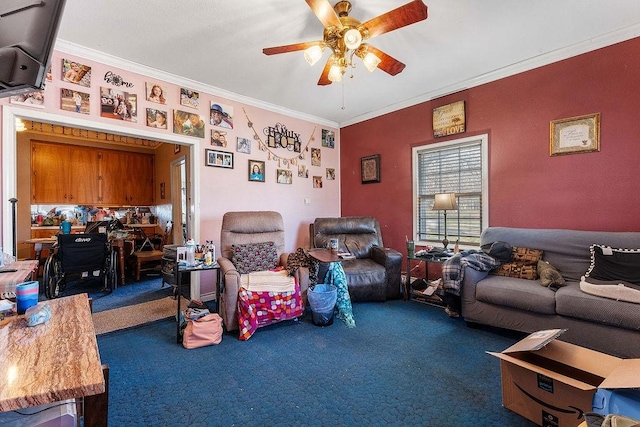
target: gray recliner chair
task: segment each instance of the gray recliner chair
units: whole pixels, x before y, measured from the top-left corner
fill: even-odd
[[[310,229],[311,246],[315,248],[328,248],[331,239],[338,239],[340,252],[350,252],[357,259],[341,261],[347,280],[350,297],[352,301],[383,301],[387,299],[396,299],[400,297],[402,254],[394,249],[384,247],[378,221],[372,217],[341,217],[337,218],[316,218]],[[321,283],[326,273],[326,265],[321,265],[317,280]]]

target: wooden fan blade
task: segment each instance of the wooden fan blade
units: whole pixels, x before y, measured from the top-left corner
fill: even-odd
[[[364,44],[366,51],[372,53],[382,60],[378,65],[377,68],[393,76],[399,74],[407,66],[401,62],[380,50],[368,44]]]
[[[343,26],[339,18],[334,9],[331,5],[328,0],[306,0],[306,2],[323,25],[326,28],[332,27],[336,27],[342,30]]]
[[[365,28],[368,33],[369,38],[398,29],[411,24],[427,19],[427,6],[420,0],[415,0],[410,3],[404,5],[363,23],[361,26]]]
[[[328,77],[329,71],[333,62],[332,61],[330,57],[326,62],[325,66],[318,82],[318,85],[322,86],[329,85],[332,83],[329,79]]]
[[[312,42],[306,42],[293,44],[274,47],[266,48],[263,49],[263,53],[266,55],[271,55],[291,52],[296,51],[305,50],[310,47],[315,45],[319,45],[323,43],[322,41],[314,41]]]

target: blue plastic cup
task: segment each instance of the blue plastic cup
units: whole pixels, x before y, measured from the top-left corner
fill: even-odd
[[[16,295],[16,305],[18,314],[24,314],[28,308],[37,305],[38,301],[39,287],[39,281],[30,281],[17,284],[15,293]]]

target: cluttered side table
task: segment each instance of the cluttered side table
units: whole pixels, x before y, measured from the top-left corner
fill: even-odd
[[[417,255],[407,256],[407,274],[406,279],[403,284],[403,297],[405,301],[414,301],[426,304],[441,306],[445,305],[444,301],[435,292],[438,287],[438,280],[429,280],[430,268],[435,268],[435,265],[441,265],[450,257],[425,255],[419,256]],[[425,266],[425,273],[424,280],[427,285],[424,289],[418,290],[411,287],[411,280],[412,262],[424,262]]]
[[[177,328],[176,335],[177,343],[182,343],[181,324],[181,294],[182,280],[181,276],[183,273],[198,272],[213,270],[216,270],[216,312],[220,312],[220,287],[221,279],[220,266],[216,261],[208,265],[199,261],[195,266],[187,266],[177,262],[175,264],[176,294],[177,306],[177,313],[176,318]]]

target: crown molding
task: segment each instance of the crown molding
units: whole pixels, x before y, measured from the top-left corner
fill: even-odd
[[[556,50],[479,75],[466,80],[431,91],[400,103],[394,104],[382,109],[358,116],[348,121],[339,123],[341,128],[422,103],[447,95],[514,75],[547,65],[634,38],[640,36],[640,23],[631,26],[560,49]]]
[[[54,47],[58,51],[126,70],[154,79],[193,89],[229,100],[270,111],[276,113],[322,125],[328,127],[339,128],[339,123],[293,110],[245,96],[216,87],[205,84],[127,60],[73,43],[58,38]]]

